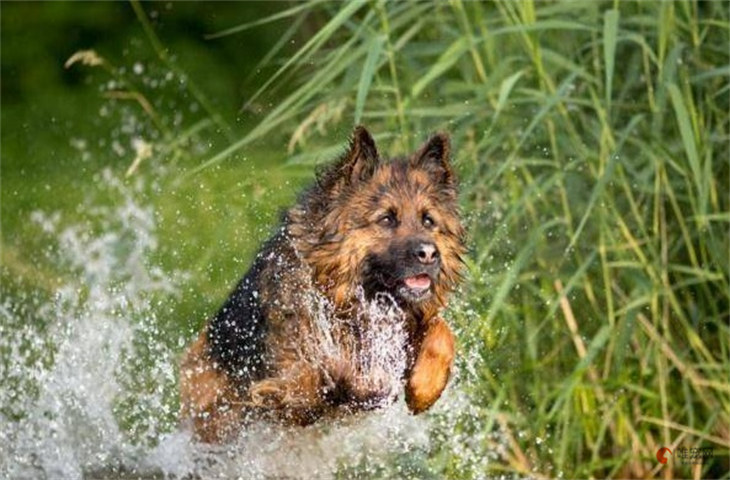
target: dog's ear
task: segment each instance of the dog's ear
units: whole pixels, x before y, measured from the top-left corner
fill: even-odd
[[[449,158],[450,156],[450,141],[448,135],[443,133],[439,133],[432,136],[413,156],[411,160],[412,165],[416,167],[427,171],[439,182],[449,185],[454,183],[454,177]]]
[[[370,178],[375,171],[379,163],[379,157],[375,143],[372,137],[365,127],[357,125],[352,134],[348,150],[338,161],[317,171],[317,189],[326,196],[321,198],[335,198],[339,196],[350,186],[354,186]],[[324,203],[318,207],[324,207]]]
[[[379,157],[375,143],[372,137],[366,128],[362,126],[357,126],[354,130],[351,137],[349,148],[347,152],[338,164],[338,175],[341,181],[348,185],[354,185],[370,178],[379,164]]]

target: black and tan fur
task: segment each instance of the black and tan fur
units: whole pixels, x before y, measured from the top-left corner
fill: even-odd
[[[332,304],[332,338],[344,345],[358,345],[364,327],[358,290],[369,300],[384,292],[394,298],[403,313],[402,320],[407,336],[409,357],[403,374],[407,405],[414,414],[426,410],[438,399],[448,380],[454,354],[454,336],[439,314],[459,279],[465,237],[457,209],[457,184],[449,162],[450,146],[446,135],[435,135],[410,157],[381,161],[372,137],[362,126],[355,129],[347,153],[319,174],[315,183],[286,214],[279,231],[262,247],[251,268],[187,352],[181,367],[181,399],[183,419],[191,420],[197,438],[209,442],[227,441],[248,419],[265,418],[290,424],[306,425],[334,411],[364,410],[378,406],[389,393],[376,383],[362,377],[351,362],[320,357],[313,339],[312,297],[321,295]]]

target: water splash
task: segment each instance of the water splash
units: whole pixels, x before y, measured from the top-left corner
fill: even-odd
[[[88,206],[87,212],[92,224],[101,226],[101,231],[95,234],[83,223],[62,227],[60,216],[34,212],[31,218],[56,246],[48,253],[68,275],[51,300],[33,312],[10,300],[5,299],[1,311],[5,331],[0,340],[0,366],[6,385],[0,392],[2,418],[0,468],[11,478],[45,476],[51,478],[79,478],[84,470],[117,463],[138,455],[138,446],[157,431],[156,419],[164,408],[157,399],[136,395],[133,411],[122,411],[123,400],[130,395],[128,373],[138,349],[134,343],[151,334],[157,324],[150,303],[155,293],[174,294],[175,287],[161,269],[147,264],[147,257],[157,249],[152,210],[134,202],[134,191],[126,188],[107,171],[100,178],[118,197],[117,207]],[[155,357],[140,375],[165,389],[173,388],[174,380],[170,351],[159,345]],[[145,414],[146,432],[139,431],[134,440],[119,424],[141,412]]]
[[[319,364],[326,374],[331,366],[342,366],[352,373],[353,388],[361,392],[378,392],[383,395],[375,399],[371,407],[380,407],[388,405],[403,393],[404,384],[403,379],[407,363],[407,334],[405,329],[404,314],[391,296],[380,295],[371,300],[366,299],[361,287],[356,293],[356,300],[359,304],[355,318],[351,319],[338,318],[333,305],[327,298],[318,293],[315,288],[311,288],[311,293],[308,297],[308,309],[312,314],[313,326],[310,339],[303,343],[303,358]]]
[[[31,217],[46,241],[55,246],[47,254],[65,277],[49,301],[15,295],[0,302],[0,436],[0,478],[76,478],[167,477],[318,478],[359,477],[412,478],[438,477],[443,470],[441,449],[462,462],[461,470],[482,473],[491,457],[482,456],[484,437],[477,429],[482,410],[459,388],[450,387],[428,416],[413,417],[407,411],[402,398],[402,373],[405,367],[405,335],[398,320],[402,312],[387,297],[363,303],[370,333],[359,349],[342,350],[340,342],[331,337],[327,302],[317,301],[319,346],[330,356],[357,363],[362,378],[388,385],[391,396],[382,409],[301,428],[285,428],[261,423],[246,429],[232,445],[216,447],[194,443],[189,432],[177,430],[177,360],[185,342],[164,331],[155,304],[180,292],[189,278],[184,273],[164,271],[151,260],[159,248],[153,210],[142,202],[143,183],[128,186],[107,171],[98,177],[111,201],[88,201],[82,209],[87,222],[69,224],[59,215],[35,211]]]

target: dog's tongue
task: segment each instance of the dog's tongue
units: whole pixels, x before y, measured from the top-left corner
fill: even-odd
[[[421,274],[410,277],[408,277],[404,280],[405,284],[408,288],[422,290],[430,287],[431,282],[430,277],[426,274]]]

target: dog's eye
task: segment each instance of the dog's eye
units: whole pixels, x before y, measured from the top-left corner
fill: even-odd
[[[433,218],[428,214],[424,214],[422,219],[422,223],[424,227],[429,228],[431,228],[435,226],[435,222]]]
[[[397,222],[395,217],[392,213],[388,213],[379,218],[377,222],[380,226],[386,227],[390,228],[395,227]]]

